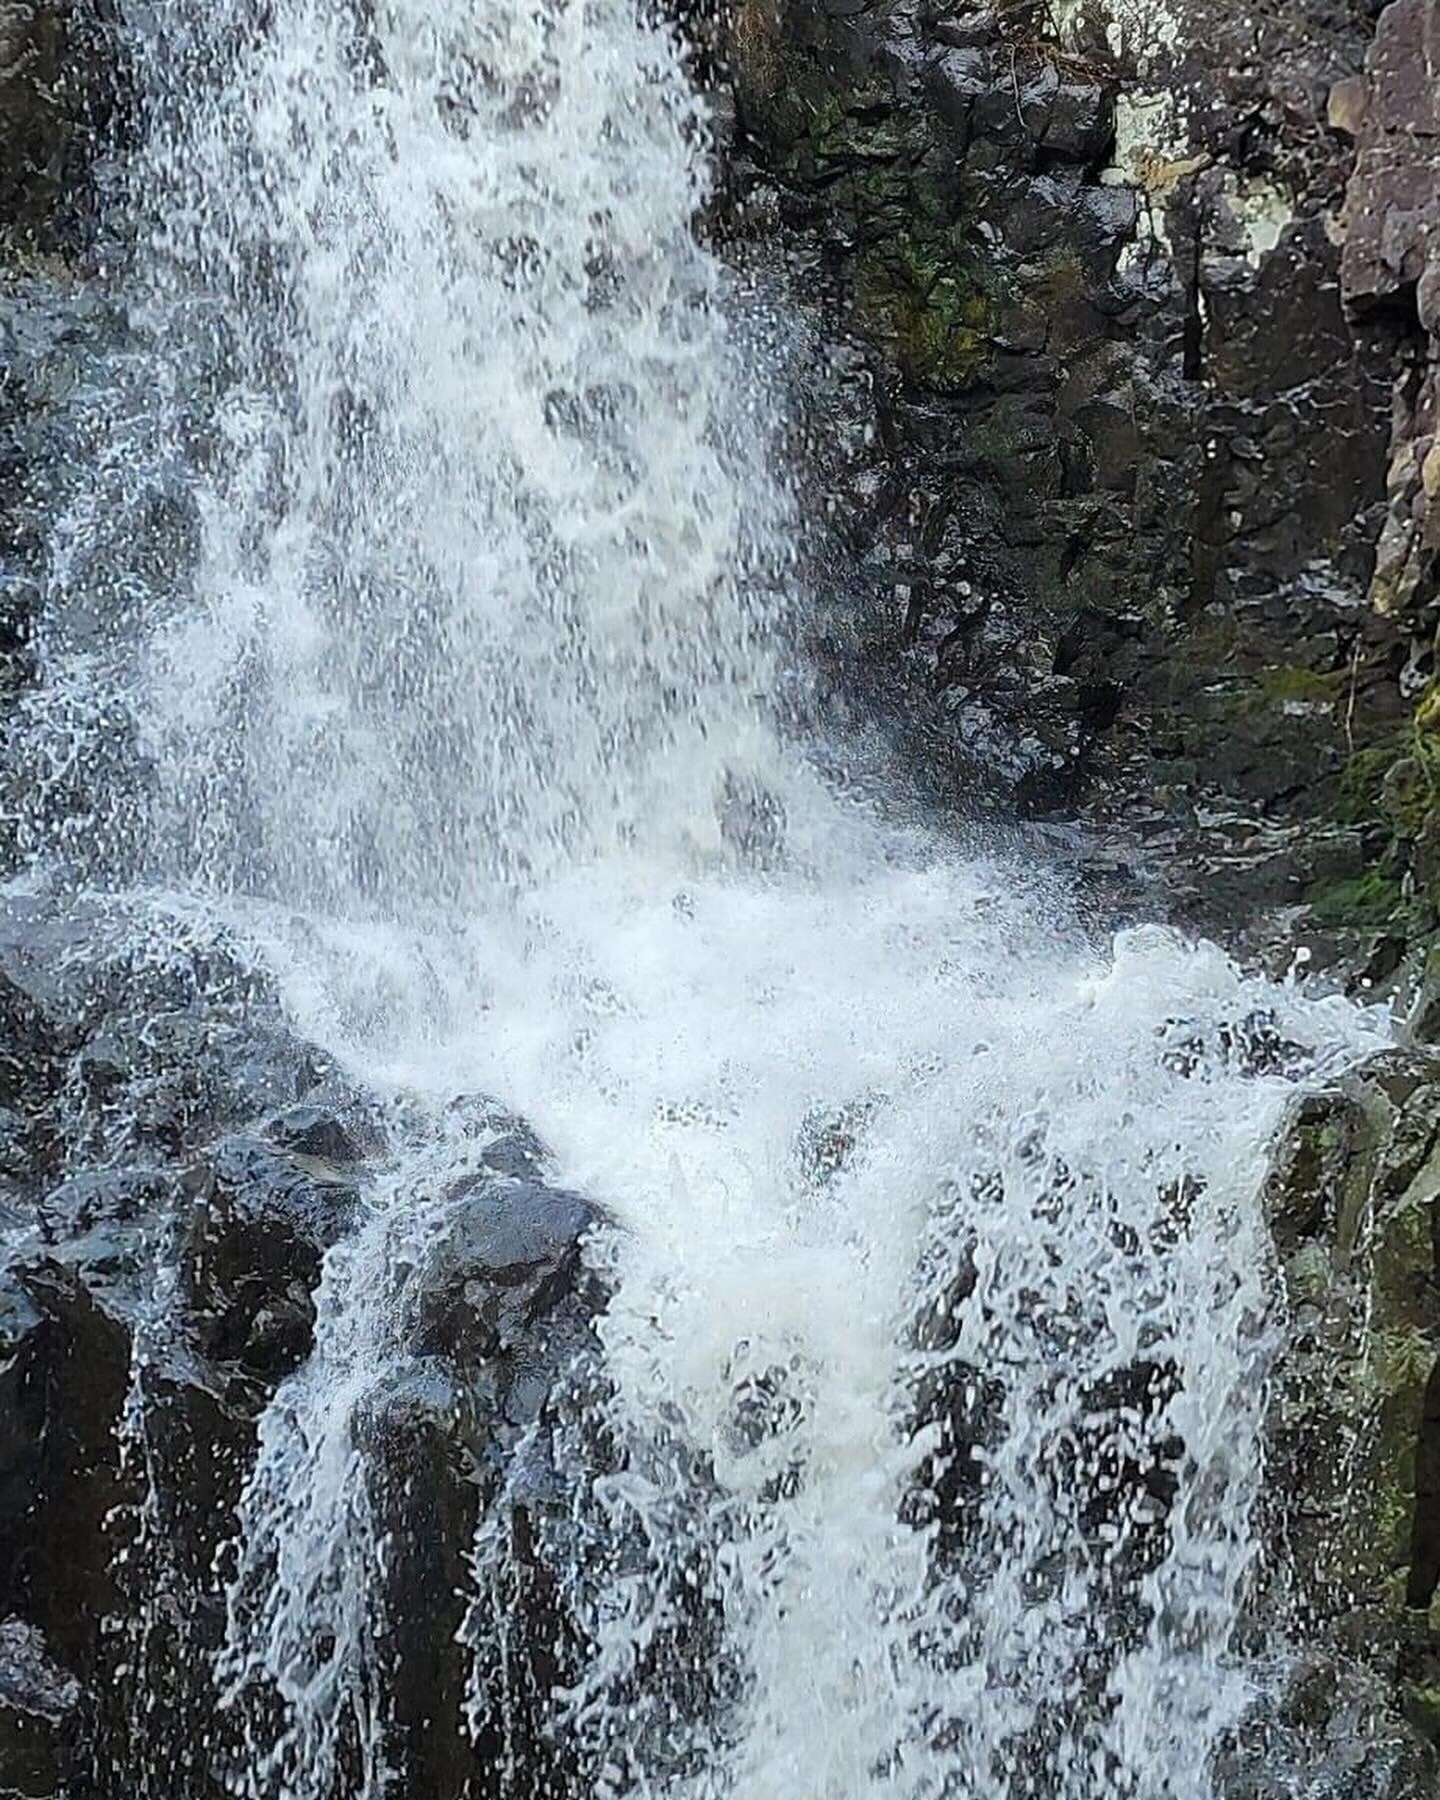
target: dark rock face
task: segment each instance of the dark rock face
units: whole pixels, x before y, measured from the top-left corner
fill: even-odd
[[[0,13],[0,139],[6,151],[0,170],[0,235],[12,249],[33,255],[69,249],[78,241],[89,204],[90,169],[118,125],[117,116],[124,81],[119,32],[104,0],[15,0]]]
[[[1365,793],[1389,839],[1381,868],[1399,887],[1415,934],[1435,927],[1439,833],[1431,777],[1439,719],[1433,637],[1440,612],[1440,438],[1440,53],[1440,21],[1425,0],[1396,0],[1382,12],[1365,72],[1332,98],[1332,111],[1358,144],[1343,211],[1342,289],[1348,309],[1389,347],[1394,365],[1385,502],[1369,596],[1374,608],[1392,620],[1409,651],[1400,682],[1414,706],[1410,728],[1380,746],[1368,764],[1357,768],[1356,790]]]
[[[543,1541],[545,1518],[563,1518],[572,1496],[557,1474],[553,1441],[560,1399],[596,1357],[589,1322],[605,1301],[603,1290],[581,1261],[581,1245],[597,1217],[586,1201],[503,1169],[526,1134],[518,1125],[499,1136],[476,1173],[445,1197],[438,1229],[416,1271],[405,1360],[377,1398],[366,1426],[380,1472],[377,1489],[382,1521],[398,1549],[380,1600],[389,1623],[382,1647],[397,1750],[417,1790],[435,1795],[533,1793],[565,1793],[565,1750],[544,1729],[552,1687],[579,1674],[579,1642]],[[473,1619],[481,1640],[502,1642],[493,1686],[472,1682],[455,1644],[467,1638],[467,1621],[488,1605],[504,1609],[511,1625],[497,1634],[493,1618]],[[475,1545],[482,1520],[499,1547],[489,1572],[495,1587],[476,1591]],[[469,1736],[457,1725],[469,1714]]]
[[[1274,1400],[1274,1468],[1268,1501],[1276,1533],[1290,1548],[1297,1603],[1312,1643],[1338,1644],[1347,1660],[1383,1674],[1371,1698],[1389,1691],[1418,1735],[1440,1743],[1440,1638],[1429,1610],[1440,1581],[1440,1472],[1436,1394],[1440,1387],[1440,1212],[1440,1071],[1429,1058],[1397,1051],[1364,1067],[1335,1091],[1308,1096],[1295,1108],[1272,1174],[1267,1199],[1291,1318],[1291,1339]],[[1360,1692],[1333,1670],[1348,1694]]]
[[[1378,317],[1400,341],[1401,362],[1394,393],[1386,512],[1372,588],[1373,603],[1384,613],[1433,615],[1440,602],[1440,522],[1435,509],[1440,490],[1440,452],[1436,448],[1440,414],[1440,194],[1440,18],[1426,0],[1397,0],[1382,13],[1365,76],[1346,99],[1347,124],[1358,139],[1357,158],[1346,196],[1342,285],[1352,311]]]
[[[318,1285],[325,1251],[355,1228],[361,1195],[352,1175],[321,1159],[270,1147],[261,1140],[242,1136],[221,1140],[190,1179],[195,1198],[182,1237],[181,1260],[186,1302],[200,1348],[210,1362],[233,1368],[235,1381],[258,1383],[262,1392],[302,1363],[313,1342],[314,1311],[311,1296]],[[340,1121],[322,1114],[323,1122],[312,1122],[311,1133],[341,1140],[345,1135]]]
[[[0,1779],[24,1793],[134,1791],[138,1734],[155,1731],[141,1698],[147,1680],[181,1724],[167,1727],[177,1768],[201,1782],[205,1748],[196,1726],[210,1700],[206,1647],[215,1633],[213,1555],[228,1531],[253,1434],[252,1411],[285,1368],[260,1328],[275,1293],[303,1312],[320,1269],[316,1234],[339,1229],[332,1173],[267,1146],[228,1139],[196,1160],[201,1145],[261,1094],[297,1101],[329,1077],[322,1059],[284,1032],[272,1006],[208,952],[186,963],[107,958],[90,919],[17,902],[0,923],[5,1004],[0,1049],[11,1143],[25,1149],[25,1167],[9,1181],[0,1319],[6,1346],[0,1389],[0,1502],[5,1526],[0,1606],[27,1667],[55,1666],[66,1717],[38,1723],[17,1698],[14,1756],[0,1761]],[[245,1054],[209,1064],[203,1047],[227,1050],[244,1040]]]
[[[837,519],[844,552],[826,576],[842,592],[820,646],[839,683],[912,752],[934,799],[965,811],[988,796],[1036,818],[1079,815],[1131,875],[1157,875],[1176,914],[1220,930],[1285,907],[1278,935],[1293,945],[1301,907],[1312,953],[1377,980],[1371,959],[1415,962],[1431,924],[1424,873],[1396,842],[1396,814],[1429,818],[1423,772],[1405,766],[1391,783],[1430,664],[1423,603],[1412,629],[1385,597],[1398,579],[1413,598],[1431,581],[1421,511],[1434,412],[1414,320],[1433,181],[1433,7],[1308,1],[1100,8],[794,4],[740,9],[724,45],[736,72],[738,137],[730,204],[718,226],[742,247],[788,230],[802,244],[798,293],[821,300],[821,337],[844,346],[805,397],[817,423],[813,514]]]
[[[0,1071],[12,1164],[5,1188],[6,1261],[0,1280],[0,1788],[30,1797],[73,1792],[130,1799],[163,1763],[186,1796],[217,1795],[243,1747],[218,1705],[212,1662],[226,1632],[221,1550],[235,1535],[242,1487],[255,1460],[257,1421],[283,1381],[316,1352],[316,1300],[329,1250],[391,1227],[377,1194],[390,1146],[418,1127],[346,1087],[325,1058],[289,1034],[265,992],[212,948],[182,962],[109,960],[87,921],[16,903],[0,922]],[[427,1795],[470,1795],[515,1726],[498,1695],[471,1700],[468,1647],[459,1641],[475,1588],[469,1561],[484,1517],[505,1542],[531,1546],[505,1575],[518,1622],[503,1704],[540,1714],[567,1630],[557,1571],[546,1569],[538,1518],[568,1504],[562,1483],[541,1479],[556,1398],[594,1357],[589,1322],[605,1297],[579,1250],[596,1217],[586,1202],[545,1185],[543,1148],[520,1123],[477,1100],[456,1112],[461,1141],[473,1141],[470,1176],[422,1205],[424,1246],[410,1249],[406,1209],[397,1214],[393,1344],[352,1422],[378,1527],[391,1548],[376,1593],[376,1670],[388,1694],[385,1742]],[[537,1793],[560,1765],[537,1731],[532,1749]],[[468,1706],[476,1744],[459,1726]]]
[[[40,1799],[58,1791],[67,1759],[65,1735],[71,1725],[81,1697],[78,1683],[50,1659],[43,1636],[14,1617],[0,1624],[0,1766],[13,1794]]]

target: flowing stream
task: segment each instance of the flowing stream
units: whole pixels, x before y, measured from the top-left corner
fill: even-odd
[[[445,1114],[456,1094],[494,1095],[545,1140],[555,1181],[605,1210],[587,1253],[612,1290],[599,1322],[608,1468],[575,1463],[577,1537],[629,1548],[574,1556],[568,1601],[589,1646],[583,1671],[547,1697],[549,1728],[569,1743],[568,1800],[857,1800],[864,1795],[1206,1800],[1212,1752],[1254,1695],[1242,1622],[1256,1563],[1266,1375],[1280,1329],[1259,1188],[1286,1097],[1379,1041],[1380,1027],[1344,1004],[1243,976],[1219,951],[1146,927],[1097,944],[1044,873],[966,851],[841,789],[795,672],[800,526],[776,446],[788,390],[783,328],[696,241],[708,134],[672,35],[625,0],[124,0],[148,105],[117,274],[128,314],[104,384],[76,401],[78,478],[57,502],[37,695],[28,703],[31,885],[82,888],[207,918],[253,947],[296,1022],[369,1088]],[[359,1236],[329,1257],[313,1354],[270,1406],[228,1564],[218,1698],[247,1721],[237,1791],[268,1800],[418,1794],[385,1751],[371,1592],[387,1546],[367,1500],[355,1417],[393,1355],[388,1283],[451,1151],[444,1133],[387,1168]],[[496,1546],[481,1525],[467,1627],[471,1727],[487,1707],[508,1621],[486,1598]],[[651,1678],[684,1593],[703,1593],[711,1623],[682,1670]],[[501,1766],[484,1791],[529,1795]]]

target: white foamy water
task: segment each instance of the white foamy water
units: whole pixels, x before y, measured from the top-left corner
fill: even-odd
[[[99,823],[34,834],[44,868],[184,896],[260,947],[296,1021],[380,1093],[496,1095],[551,1146],[556,1180],[595,1199],[614,1222],[590,1247],[614,1294],[600,1322],[613,1467],[577,1469],[573,1511],[605,1553],[573,1565],[569,1601],[590,1646],[586,1668],[548,1704],[574,1755],[573,1799],[859,1800],[859,1796],[1206,1800],[1209,1753],[1250,1693],[1235,1633],[1258,1551],[1252,1523],[1274,1323],[1259,1189],[1271,1134],[1293,1087],[1361,1054],[1380,1029],[1344,1005],[1244,978],[1217,952],[1151,929],[1090,945],[1055,887],[1006,861],[977,860],[832,795],[773,717],[785,659],[792,507],[770,446],[784,370],[755,364],[761,332],[692,232],[706,136],[674,43],[623,0],[280,1],[252,19],[170,0],[146,13],[156,111],[136,190],[157,223],[140,247],[131,387],[160,393],[144,445],[177,505],[187,579],[131,584],[100,633],[73,600],[94,522],[80,503],[60,523],[36,743],[116,764]],[[444,1133],[417,1163],[390,1168],[367,1225],[327,1263],[315,1351],[265,1417],[230,1570],[219,1692],[247,1723],[239,1791],[275,1800],[408,1791],[387,1759],[372,1591],[386,1548],[367,1501],[358,1416],[397,1358],[394,1275],[423,1240],[448,1154]],[[474,1725],[507,1623],[478,1603],[465,1630]],[[692,1601],[713,1621],[692,1668],[637,1682]],[[138,437],[113,429],[104,468],[122,478]],[[477,1596],[498,1541],[481,1526]],[[486,1791],[525,1792],[491,1768]]]

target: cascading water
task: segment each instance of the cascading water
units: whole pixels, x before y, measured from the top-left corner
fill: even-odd
[[[492,1094],[546,1140],[555,1180],[604,1209],[587,1253],[606,1286],[593,1419],[572,1418],[571,1505],[547,1559],[563,1569],[583,1666],[542,1698],[575,1797],[739,1795],[744,1800],[1209,1794],[1209,1754],[1251,1697],[1239,1632],[1255,1557],[1265,1378],[1274,1338],[1259,1191],[1268,1144],[1292,1085],[1355,1057],[1380,1030],[1344,1005],[1243,978],[1218,952],[1143,929],[1096,949],[1044,879],[893,826],[830,789],[780,715],[791,506],[771,448],[783,370],[690,226],[702,196],[706,133],[671,35],[624,0],[283,0],[238,11],[165,0],[132,19],[150,92],[150,138],[137,163],[126,341],[86,418],[100,468],[56,520],[38,694],[29,704],[31,885],[70,883],[209,918],[255,947],[299,1025],[377,1093],[408,1093],[439,1122],[421,1148],[392,1158],[357,1236],[329,1255],[313,1352],[269,1407],[228,1557],[218,1703],[242,1721],[233,1788],[268,1800],[415,1792],[389,1750],[375,1587],[392,1551],[365,1484],[364,1409],[403,1356],[408,1277],[445,1216],[444,1187],[489,1140],[445,1125],[456,1094]],[[502,1524],[487,1515],[473,1549],[468,1718],[478,1744],[506,1672]],[[117,496],[161,522],[162,558],[118,541]],[[83,816],[63,805],[77,761],[105,773]],[[503,1754],[477,1792],[532,1792]]]

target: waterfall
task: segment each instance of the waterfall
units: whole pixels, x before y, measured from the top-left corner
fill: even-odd
[[[435,1131],[385,1166],[359,1232],[326,1261],[314,1351],[270,1403],[223,1570],[227,1638],[214,1675],[220,1705],[244,1723],[234,1791],[271,1800],[414,1792],[384,1747],[387,1698],[371,1592],[390,1549],[364,1485],[366,1401],[403,1360],[406,1287],[476,1141],[446,1124],[456,1095],[490,1095],[545,1140],[554,1182],[598,1209],[585,1253],[605,1287],[593,1418],[573,1421],[569,1538],[550,1546],[586,1656],[543,1700],[575,1768],[569,1800],[859,1800],[859,1796],[1207,1800],[1212,1752],[1254,1693],[1240,1626],[1256,1563],[1266,1377],[1278,1334],[1259,1191],[1286,1097],[1381,1040],[1375,1022],[1152,926],[1094,942],[1060,883],[1004,852],[965,854],[915,820],[838,791],[804,707],[791,707],[800,524],[776,446],[789,376],[773,330],[697,238],[709,136],[673,33],[628,0],[124,1],[140,57],[148,133],[129,176],[124,320],[105,386],[80,402],[91,476],[58,495],[37,691],[26,703],[28,881],[198,913],[252,947],[296,1023],[370,1088],[428,1110]],[[470,1727],[487,1714],[504,1650],[504,1531],[488,1516],[472,1550]]]

